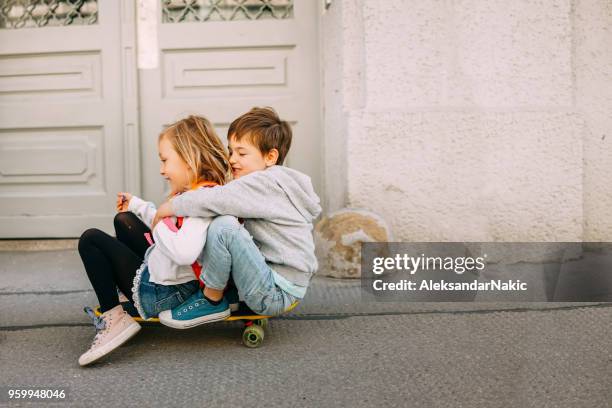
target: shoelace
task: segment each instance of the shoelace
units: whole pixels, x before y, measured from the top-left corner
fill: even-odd
[[[96,330],[96,335],[94,339],[92,344],[94,344],[98,341],[98,333],[106,328],[106,323],[103,317],[101,316],[99,317],[95,315],[95,313],[90,307],[86,306],[83,311],[92,319],[94,326]]]

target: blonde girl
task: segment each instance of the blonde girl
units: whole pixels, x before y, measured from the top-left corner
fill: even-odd
[[[165,218],[150,230],[156,211],[154,204],[126,192],[120,192],[117,201],[118,212],[114,220],[116,238],[96,229],[90,229],[84,232],[80,238],[78,248],[87,274],[99,301],[101,316],[96,316],[92,309],[86,307],[85,311],[92,317],[97,333],[90,347],[79,359],[79,365],[84,366],[90,364],[116,349],[139,331],[141,326],[132,318],[138,315],[144,319],[155,317],[162,311],[179,305],[199,288],[197,277],[208,226],[211,219],[192,217],[183,219]],[[205,117],[190,116],[171,125],[160,134],[158,142],[159,157],[161,162],[160,173],[168,182],[170,189],[170,198],[189,190],[226,184],[231,179],[231,169],[226,152],[213,127]]]

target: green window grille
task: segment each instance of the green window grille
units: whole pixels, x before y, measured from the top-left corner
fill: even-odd
[[[97,24],[98,12],[98,5],[97,0],[0,0],[0,28],[7,29],[12,29],[57,26],[82,25],[86,25]]]
[[[293,0],[162,0],[162,22],[167,23],[194,22],[223,21],[246,20],[277,19],[288,19],[293,18]]]

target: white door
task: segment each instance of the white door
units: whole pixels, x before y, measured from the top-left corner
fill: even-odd
[[[96,227],[111,231],[115,192],[125,189],[139,190],[138,136],[136,102],[134,2],[113,0],[63,1],[5,0],[0,9],[0,238],[29,237],[78,237],[86,228]]]
[[[139,65],[143,174],[143,190],[146,198],[158,201],[164,197],[165,184],[159,173],[157,138],[163,127],[190,114],[204,115],[212,121],[224,141],[231,121],[254,106],[270,106],[276,109],[281,117],[292,124],[294,137],[286,165],[304,172],[312,177],[317,192],[321,193],[320,154],[321,139],[319,109],[317,0],[164,0],[152,3],[139,0]]]

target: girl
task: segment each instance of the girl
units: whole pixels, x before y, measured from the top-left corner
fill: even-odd
[[[118,290],[122,292],[136,308],[143,319],[157,316],[161,311],[173,308],[180,304],[198,289],[199,283],[194,273],[198,271],[210,219],[190,217],[178,225],[168,217],[154,227],[152,238],[150,227],[156,212],[154,205],[128,193],[119,193],[117,203],[118,213],[114,221],[117,239],[97,229],[90,229],[84,232],[79,241],[78,249],[87,273],[100,304],[101,317],[96,317],[91,308],[84,308],[94,321],[97,333],[90,348],[79,359],[79,365],[84,366],[97,360],[120,346],[140,330],[140,325],[125,311],[120,303]],[[226,184],[231,178],[231,167],[226,153],[210,122],[202,117],[190,116],[166,128],[159,137],[158,146],[161,163],[160,173],[170,183],[171,197],[188,190]]]

